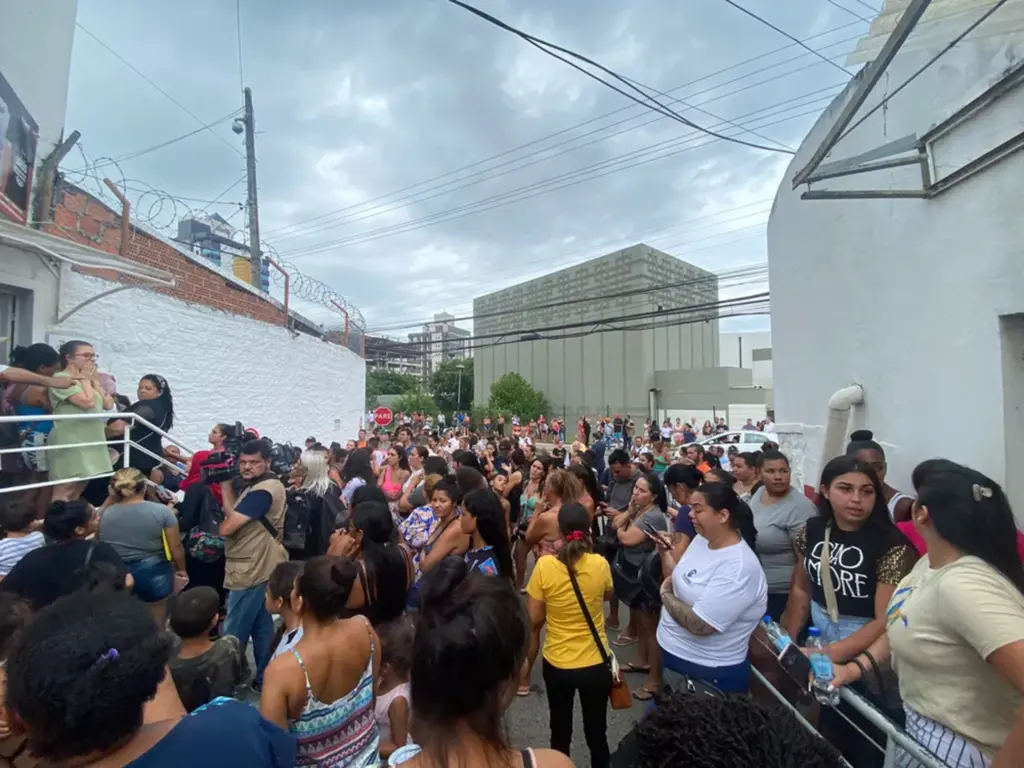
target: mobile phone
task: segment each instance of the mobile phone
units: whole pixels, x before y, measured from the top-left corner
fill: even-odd
[[[794,680],[799,686],[801,691],[806,692],[809,688],[811,677],[811,668],[810,661],[797,645],[789,644],[778,657],[780,664],[790,678]]]

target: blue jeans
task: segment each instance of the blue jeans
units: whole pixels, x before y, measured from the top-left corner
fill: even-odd
[[[838,622],[832,622],[825,608],[812,600],[811,605],[811,622],[821,633],[823,639],[826,644],[833,643],[848,637],[873,620],[868,618],[839,615]]]
[[[263,583],[255,587],[239,590],[228,590],[226,603],[227,613],[224,623],[224,632],[238,638],[244,652],[251,636],[256,669],[254,682],[258,686],[262,684],[263,674],[269,662],[274,631],[273,621],[265,606],[265,597],[267,584]]]
[[[714,686],[724,693],[747,693],[749,689],[750,665],[748,659],[736,665],[717,667],[705,667],[680,658],[662,648],[661,652],[663,669],[663,680],[666,686],[678,691],[686,676],[697,679]]]

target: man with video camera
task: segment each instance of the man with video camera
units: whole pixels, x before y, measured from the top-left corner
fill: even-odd
[[[233,480],[224,478],[220,483],[223,499],[224,518],[217,531],[225,538],[226,567],[224,585],[228,593],[224,631],[237,637],[244,650],[251,636],[257,673],[252,686],[259,690],[265,668],[269,662],[274,628],[272,619],[265,607],[265,593],[271,573],[278,564],[289,558],[281,542],[286,512],[286,489],[276,475],[271,472],[269,448],[265,440],[248,440],[241,447],[237,463],[244,488],[237,496]]]

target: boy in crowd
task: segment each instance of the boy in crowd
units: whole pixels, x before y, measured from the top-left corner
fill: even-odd
[[[250,675],[249,666],[237,638],[228,634],[215,641],[211,640],[211,633],[217,626],[219,619],[220,598],[216,590],[210,587],[202,586],[183,592],[172,601],[170,609],[170,627],[181,640],[177,655],[168,662],[183,705],[191,711],[217,697],[234,697],[237,689],[246,683]]]
[[[0,540],[0,578],[4,578],[25,554],[42,546],[46,542],[36,520],[34,507],[16,502],[5,501],[0,503],[0,526],[6,534],[6,538]]]

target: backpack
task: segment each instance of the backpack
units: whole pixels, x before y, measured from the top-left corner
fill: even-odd
[[[308,536],[312,533],[312,517],[309,498],[303,493],[290,493],[287,495],[284,521],[281,542],[289,552],[305,550]],[[260,518],[269,532],[273,527],[264,518]]]
[[[219,523],[223,517],[223,512],[215,497],[208,490],[204,495],[199,523],[187,533],[184,543],[184,547],[188,556],[199,562],[208,563],[216,562],[224,557],[225,541],[224,537],[218,534]]]

